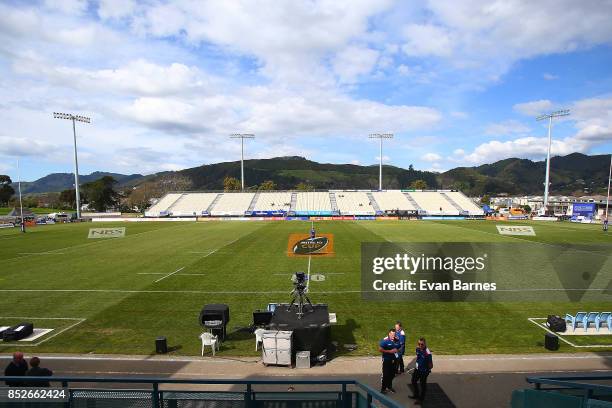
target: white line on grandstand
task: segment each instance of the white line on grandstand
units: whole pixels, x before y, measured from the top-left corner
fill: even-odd
[[[537,322],[534,320],[546,320],[546,318],[527,318],[530,322],[550,333],[556,336],[561,340],[571,346],[577,348],[608,348],[612,347],[612,345],[577,345],[564,338],[558,333],[553,332],[544,325]]]
[[[160,282],[160,281],[177,273],[184,269],[186,267],[182,267],[173,272],[155,281],[154,283]]]

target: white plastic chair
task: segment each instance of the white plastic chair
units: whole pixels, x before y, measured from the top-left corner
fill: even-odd
[[[213,335],[209,332],[205,332],[200,335],[200,338],[202,342],[201,354],[203,357],[204,353],[205,346],[207,346],[211,347],[213,356],[215,356],[215,352],[218,347],[218,340],[217,336]]]
[[[263,334],[265,331],[264,329],[258,328],[260,329],[256,329],[254,332],[256,339],[256,352],[258,349],[258,345],[263,342]]]

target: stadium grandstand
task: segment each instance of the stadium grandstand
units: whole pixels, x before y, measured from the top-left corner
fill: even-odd
[[[377,191],[334,190],[327,192],[200,192],[168,193],[149,209],[145,215],[149,217],[238,216],[379,216],[386,215],[476,217],[484,216],[483,210],[470,199],[461,192],[448,190],[431,191],[397,190]]]

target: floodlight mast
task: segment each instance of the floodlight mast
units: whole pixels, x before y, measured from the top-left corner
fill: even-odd
[[[369,138],[374,139],[379,139],[380,143],[379,152],[379,191],[382,191],[382,170],[383,160],[382,149],[383,139],[392,139],[394,135],[392,134],[394,133],[373,133],[369,135]]]
[[[79,176],[78,167],[77,143],[76,138],[76,127],[75,122],[77,121],[90,124],[92,120],[88,117],[83,116],[64,113],[54,112],[54,118],[61,119],[71,120],[73,127],[74,153],[75,179],[75,189],[76,203],[77,219],[81,220],[80,205]]]
[[[555,117],[569,116],[570,112],[569,110],[560,110],[550,113],[541,115],[536,118],[537,121],[548,119],[548,138],[547,157],[546,164],[545,185],[543,207],[544,215],[547,209],[548,203],[549,193],[550,165],[552,137],[551,135],[552,119]]]
[[[19,197],[20,209],[21,225],[20,227],[22,232],[25,233],[26,231],[23,212],[22,194],[21,191],[21,179],[20,170],[19,159],[17,159],[17,163],[18,183],[18,187]]]
[[[244,139],[254,139],[255,135],[254,134],[246,133],[235,133],[230,135],[230,138],[241,139],[241,189],[243,192],[245,188],[244,177]]]
[[[610,169],[609,173],[609,177],[607,193],[606,205],[605,216],[606,221],[608,218],[608,214],[610,195],[610,190],[612,175],[612,155],[611,153]]]

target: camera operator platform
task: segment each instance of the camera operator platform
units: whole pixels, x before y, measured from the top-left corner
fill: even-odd
[[[291,302],[287,310],[290,311],[295,303],[297,307],[297,315],[299,320],[304,314],[304,310],[305,302],[310,305],[311,311],[315,309],[307,295],[308,290],[307,283],[308,279],[304,272],[297,272],[293,275],[292,280],[294,287],[294,289],[290,292],[293,297]]]

